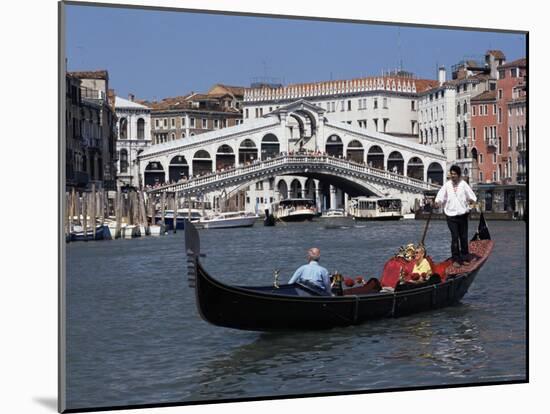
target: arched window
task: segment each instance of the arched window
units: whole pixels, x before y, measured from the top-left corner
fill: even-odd
[[[128,123],[127,118],[124,117],[120,119],[119,126],[119,139],[127,139],[128,137]]]
[[[346,153],[346,156],[349,160],[354,161],[359,163],[363,163],[364,157],[364,152],[363,145],[357,140],[353,140],[349,142]]]
[[[258,158],[258,150],[254,142],[250,139],[246,139],[239,145],[239,164],[244,164],[252,162]]]
[[[145,137],[145,122],[143,118],[139,118],[137,122],[137,138],[140,139],[144,139]]]
[[[262,138],[261,147],[261,159],[264,160],[275,157],[280,153],[280,147],[279,142],[277,136],[271,133],[269,133]]]
[[[120,152],[120,172],[123,173],[127,173],[128,171],[128,153],[126,149],[122,149]]]

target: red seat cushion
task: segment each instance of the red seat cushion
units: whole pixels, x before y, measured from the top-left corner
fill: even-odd
[[[399,277],[402,268],[406,276],[411,273],[414,266],[414,262],[408,262],[402,258],[395,257],[388,260],[385,265],[382,274],[380,281],[382,287],[388,287],[395,288],[399,281]]]

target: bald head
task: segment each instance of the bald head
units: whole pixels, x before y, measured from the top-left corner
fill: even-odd
[[[321,249],[313,247],[315,248],[310,248],[307,253],[307,257],[308,261],[313,261],[311,260],[318,261],[320,260],[320,250]]]

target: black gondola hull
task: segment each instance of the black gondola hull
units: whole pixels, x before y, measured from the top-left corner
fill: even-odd
[[[397,317],[440,308],[456,304],[463,298],[492,249],[492,240],[479,241],[485,245],[485,256],[481,257],[467,272],[449,275],[443,282],[416,287],[406,290],[397,289],[393,292],[380,292],[356,295],[328,296],[311,295],[299,285],[282,285],[278,288],[272,287],[245,287],[228,285],[210,276],[200,263],[200,243],[197,232],[192,225],[186,225],[186,241],[188,260],[189,283],[195,290],[196,302],[199,313],[204,320],[215,325],[230,328],[259,331],[310,330],[359,324],[371,320],[387,317]],[[484,237],[490,237],[484,226]]]

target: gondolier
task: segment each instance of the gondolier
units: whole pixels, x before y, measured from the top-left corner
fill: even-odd
[[[459,267],[463,264],[469,264],[470,256],[468,249],[468,218],[470,209],[469,205],[476,202],[477,198],[469,185],[461,178],[461,170],[459,166],[453,165],[450,169],[450,179],[441,188],[436,196],[435,203],[436,207],[443,207],[444,212],[451,235],[451,249],[453,266]]]

